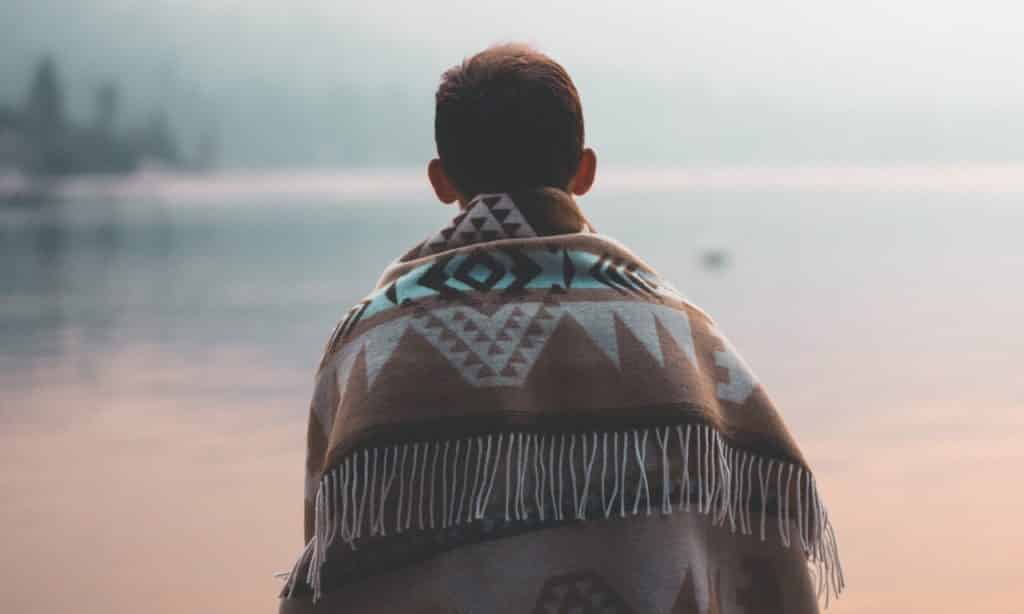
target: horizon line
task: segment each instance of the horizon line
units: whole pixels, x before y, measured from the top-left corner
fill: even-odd
[[[287,197],[303,199],[370,200],[374,201],[432,197],[425,169],[406,167],[349,168],[240,169],[200,172],[179,171],[150,167],[125,176],[82,175],[48,179],[42,185],[15,171],[0,170],[0,198],[40,188],[67,200],[126,200],[153,199],[178,203],[205,203],[243,200],[250,202]],[[595,187],[600,193],[653,193],[702,190],[750,190],[912,192],[1009,194],[1024,193],[1024,162],[992,163],[866,165],[815,164],[766,166],[619,166],[600,170]]]

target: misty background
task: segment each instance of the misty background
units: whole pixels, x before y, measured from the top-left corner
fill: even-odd
[[[588,138],[606,164],[633,166],[660,164],[752,165],[941,163],[1024,160],[1024,81],[1020,77],[1022,8],[1011,2],[929,2],[924,0],[845,2],[684,2],[576,3],[529,0],[503,6],[465,0],[417,2],[162,0],[4,0],[0,8],[0,103],[17,104],[25,97],[33,66],[43,54],[52,54],[67,85],[68,111],[73,118],[90,116],[96,87],[109,79],[120,84],[123,122],[163,108],[184,149],[192,150],[205,131],[217,133],[223,168],[416,166],[432,155],[432,95],[441,72],[467,55],[496,41],[525,40],[563,62],[577,81],[587,118]]]
[[[849,590],[829,611],[838,614],[1020,614],[1024,494],[1014,486],[1024,465],[1023,329],[1024,129],[1024,8],[1019,2],[902,0],[737,2],[392,0],[0,0],[0,493],[0,613],[275,612],[280,582],[272,573],[289,569],[302,547],[303,456],[311,383],[326,337],[393,258],[446,224],[453,212],[434,200],[423,171],[433,154],[433,94],[442,71],[491,43],[529,42],[567,66],[582,96],[588,140],[600,159],[596,185],[579,203],[596,228],[626,243],[718,322],[763,381],[812,467],[837,530]]]

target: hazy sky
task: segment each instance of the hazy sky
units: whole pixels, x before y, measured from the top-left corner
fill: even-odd
[[[166,107],[187,143],[206,125],[220,132],[227,165],[404,165],[417,163],[432,152],[432,93],[439,73],[465,55],[496,41],[529,41],[565,63],[582,92],[590,139],[604,160],[626,164],[779,164],[824,162],[991,161],[1024,160],[1024,81],[1020,78],[1022,8],[1014,2],[905,0],[838,2],[817,0],[660,2],[637,0],[627,2],[524,0],[513,4],[464,0],[424,1],[276,0],[3,0],[0,4],[0,100],[13,104],[22,96],[33,60],[46,50],[55,53],[70,84],[74,112],[86,117],[94,84],[110,76],[121,81],[126,108],[136,115],[158,104]]]

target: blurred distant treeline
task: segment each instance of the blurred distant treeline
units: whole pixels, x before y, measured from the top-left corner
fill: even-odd
[[[96,86],[94,108],[91,121],[76,123],[67,116],[65,108],[65,90],[55,61],[49,56],[38,61],[26,96],[21,106],[0,105],[0,170],[16,170],[32,176],[59,176],[75,174],[107,174],[130,173],[144,165],[178,169],[206,169],[214,164],[217,147],[214,135],[205,135],[192,155],[185,155],[172,129],[166,112],[160,108],[151,112],[144,121],[126,127],[119,116],[121,95],[117,84],[111,80]]]

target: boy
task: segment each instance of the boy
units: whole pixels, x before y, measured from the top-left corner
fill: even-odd
[[[508,45],[489,48],[444,73],[436,98],[435,136],[439,156],[428,164],[428,176],[439,201],[460,207],[452,222],[388,267],[374,291],[351,310],[328,341],[309,416],[305,547],[283,592],[282,611],[519,614],[546,612],[801,614],[817,611],[816,592],[829,596],[843,587],[834,536],[812,474],[763,389],[710,319],[624,246],[595,232],[573,200],[593,187],[597,165],[594,151],[585,147],[580,96],[562,66],[526,46]]]

